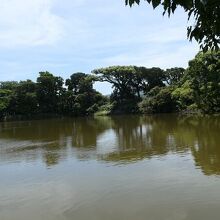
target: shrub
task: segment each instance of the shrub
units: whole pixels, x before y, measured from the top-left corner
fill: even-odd
[[[155,87],[155,88],[151,90],[149,94],[145,97],[141,103],[139,103],[139,108],[142,113],[167,113],[174,112],[178,109],[176,107],[177,105],[176,101],[173,99],[172,94],[173,88],[171,87],[162,87],[164,88]]]

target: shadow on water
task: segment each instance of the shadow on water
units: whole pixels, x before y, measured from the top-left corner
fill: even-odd
[[[161,157],[170,154],[182,155],[190,153],[193,157],[195,162],[195,166],[201,168],[204,174],[209,175],[220,175],[220,116],[193,116],[165,115],[146,116],[122,116],[108,117],[86,118],[72,118],[43,120],[37,121],[8,122],[0,123],[0,161],[20,162],[25,161],[34,161],[43,160],[49,167],[69,158],[75,158],[79,160],[89,160],[94,159],[106,163],[122,164],[126,163],[130,163],[145,159],[149,159],[153,157]]]

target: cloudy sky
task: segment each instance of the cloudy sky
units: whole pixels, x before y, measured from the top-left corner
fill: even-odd
[[[196,43],[190,43],[186,38],[187,17],[183,11],[179,10],[171,18],[163,17],[161,9],[154,10],[145,2],[140,6],[132,7],[134,8],[125,7],[124,0],[40,0],[0,0],[0,81],[7,80],[19,80],[30,79],[35,80],[39,71],[48,71],[66,78],[75,72],[79,71],[89,73],[96,68],[114,65],[137,65],[149,67],[156,66],[163,68],[178,66],[186,67],[189,59],[192,59],[198,51],[198,47]],[[99,84],[95,87],[106,95],[110,90],[106,84]]]

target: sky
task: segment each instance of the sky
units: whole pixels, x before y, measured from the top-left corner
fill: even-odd
[[[187,67],[188,61],[193,58],[199,49],[198,45],[194,42],[189,42],[186,37],[187,29],[187,16],[180,8],[172,17],[162,16],[162,8],[154,9],[144,1],[140,6],[131,7],[125,7],[124,0],[39,0],[0,0],[0,81],[11,80],[22,80],[31,79],[35,81],[40,71],[48,71],[65,79],[75,72],[81,72],[90,73],[93,69],[115,65],[135,65],[139,66],[167,68],[174,67]],[[109,84],[97,83],[94,87],[104,94],[108,94],[112,91]]]

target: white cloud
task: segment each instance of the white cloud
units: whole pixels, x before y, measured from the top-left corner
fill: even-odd
[[[66,78],[71,73],[79,71],[89,72],[93,69],[113,65],[137,65],[150,67],[157,66],[164,68],[175,66],[181,66],[186,67],[189,59],[192,59],[198,50],[197,44],[190,44],[186,38],[187,16],[183,10],[177,10],[175,14],[169,18],[163,17],[161,10],[154,10],[147,4],[131,8],[124,6],[124,0],[93,0],[92,5],[90,0],[0,0],[0,66],[1,64],[0,76],[1,80],[17,80],[29,78],[35,80],[37,76],[38,71],[47,70]],[[104,85],[95,87],[108,94],[110,90],[108,86]]]
[[[52,13],[52,0],[0,0],[0,47],[28,46],[45,45],[50,45],[58,41],[62,36],[63,31],[63,26],[64,22],[62,18]]]
[[[114,56],[110,56],[101,60],[103,64],[107,66],[116,65],[133,65],[151,67],[155,66],[163,68],[168,68],[177,66],[178,67],[187,67],[189,59],[193,59],[196,54],[198,51],[198,45],[196,44],[192,44],[188,43],[191,44],[187,46],[183,45],[176,48],[172,44],[165,46],[161,45],[157,46],[154,47],[154,50],[149,51],[146,47],[144,47],[136,51],[132,51],[125,53],[118,54]]]

